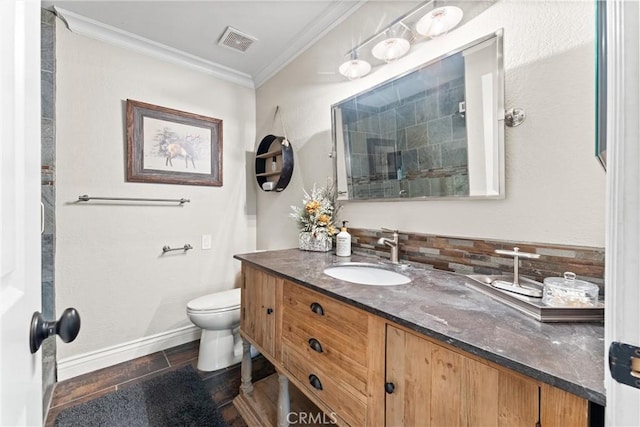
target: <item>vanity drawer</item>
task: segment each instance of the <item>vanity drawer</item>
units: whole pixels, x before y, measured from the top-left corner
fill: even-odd
[[[284,366],[305,388],[320,399],[340,417],[353,426],[362,426],[366,424],[366,397],[353,388],[348,379],[332,371],[317,365],[304,354],[300,353],[293,347],[286,342],[283,343],[282,356]]]
[[[298,285],[284,281],[283,300],[283,313],[288,312],[298,321],[316,330],[320,330],[334,338],[338,342],[348,344],[342,349],[356,360],[360,360],[366,365],[366,350],[368,329],[368,316],[365,312]]]
[[[351,385],[360,393],[365,395],[367,391],[367,342],[356,342],[333,329],[319,323],[314,319],[303,318],[290,310],[285,309],[283,313],[283,328],[282,335],[284,343],[309,360],[312,366],[318,366],[324,370],[342,378]]]

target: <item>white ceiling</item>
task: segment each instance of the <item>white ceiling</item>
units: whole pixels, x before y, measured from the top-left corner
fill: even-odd
[[[43,7],[53,10],[65,21],[70,30],[76,33],[136,50],[155,57],[195,68],[247,87],[257,88],[310,46],[368,2],[356,20],[349,20],[334,43],[335,50],[324,52],[318,59],[317,73],[336,77],[338,65],[345,60],[349,51],[408,12],[420,7],[436,7],[442,4],[458,5],[466,11],[461,25],[491,5],[496,0],[223,0],[42,0]],[[228,25],[258,39],[244,54],[217,44]],[[421,15],[417,14],[404,22],[412,26]],[[375,58],[363,57],[376,65]]]
[[[301,0],[277,1],[265,0],[251,1],[237,0],[233,1],[211,0],[134,1],[74,0],[45,0],[42,5],[50,9],[55,7],[59,16],[65,20],[72,31],[118,44],[138,45],[138,49],[182,57],[186,61],[219,73],[228,73],[248,86],[258,86],[265,81],[314,42],[360,7],[366,1],[358,0]],[[218,45],[218,41],[228,25],[258,39],[244,54]]]

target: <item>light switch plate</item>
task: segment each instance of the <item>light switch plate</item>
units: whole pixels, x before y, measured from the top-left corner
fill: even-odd
[[[202,242],[201,246],[203,250],[210,249],[211,249],[212,245],[212,236],[209,234],[203,234],[201,240]]]

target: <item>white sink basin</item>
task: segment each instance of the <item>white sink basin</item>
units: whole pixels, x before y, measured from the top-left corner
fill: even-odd
[[[384,268],[375,264],[361,263],[345,263],[324,269],[324,273],[334,278],[358,284],[378,286],[389,286],[406,284],[411,282],[410,278],[402,274]]]

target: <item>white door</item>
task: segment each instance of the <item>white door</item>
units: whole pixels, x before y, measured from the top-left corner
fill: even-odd
[[[606,355],[612,342],[619,342],[640,347],[640,105],[640,4],[636,1],[607,1],[607,174],[607,220],[605,294],[605,329]],[[610,376],[609,366],[605,366],[606,377],[605,382],[607,403],[606,412],[606,426],[640,426],[640,389],[619,383]],[[637,380],[640,385],[640,376]]]
[[[33,311],[41,311],[40,254],[40,0],[1,0],[0,5],[0,260],[0,426],[42,425],[41,351],[31,355],[29,343],[29,328]]]

